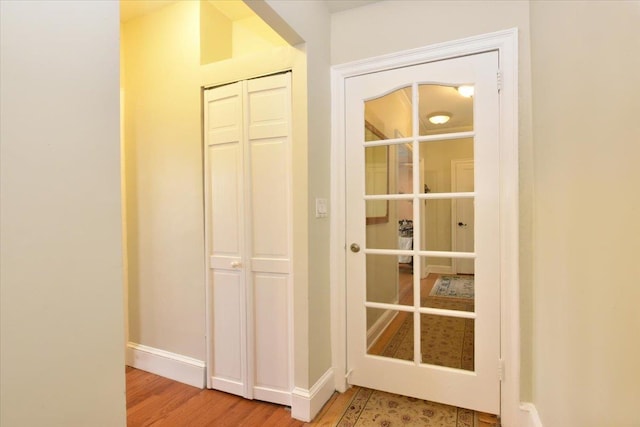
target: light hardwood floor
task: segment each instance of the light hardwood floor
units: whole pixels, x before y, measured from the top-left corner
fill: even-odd
[[[183,427],[190,426],[250,426],[295,427],[304,426],[303,422],[291,418],[290,411],[283,406],[257,401],[248,400],[229,394],[212,390],[203,390],[143,371],[126,367],[127,396],[127,423],[128,427],[149,426]]]
[[[305,423],[291,418],[290,410],[284,406],[258,401],[247,400],[237,396],[213,390],[204,390],[174,381],[163,377],[126,366],[127,404],[127,423],[128,427],[151,426],[181,427],[188,426],[243,426],[248,427],[255,426],[322,427],[335,425],[358,388],[354,387],[343,393],[335,393],[311,423]]]
[[[127,395],[127,423],[129,427],[148,426],[179,427],[188,426],[209,426],[250,427],[254,426],[291,427],[305,426],[316,427],[332,427],[337,423],[359,388],[353,387],[341,394],[336,392],[312,422],[306,423],[291,418],[290,410],[282,406],[259,401],[247,400],[237,396],[213,390],[203,390],[143,371],[126,367]],[[404,304],[411,304],[413,300],[411,289],[412,274],[400,274],[400,298]],[[476,413],[476,427],[496,427],[499,423],[494,415]],[[382,348],[394,334],[398,326],[393,323],[374,346]],[[427,295],[434,283],[438,275],[431,275],[426,279],[421,280],[422,294]]]
[[[154,426],[161,427],[190,427],[194,426],[263,427],[332,427],[337,423],[354,394],[358,391],[358,387],[352,387],[344,393],[335,393],[311,423],[306,423],[293,419],[289,409],[279,405],[258,401],[247,400],[240,397],[212,390],[203,390],[143,371],[127,367],[126,372],[127,396],[127,427]],[[495,416],[479,414],[477,427],[496,427]]]

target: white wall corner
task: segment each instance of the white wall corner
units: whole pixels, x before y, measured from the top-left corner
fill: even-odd
[[[543,427],[543,426],[536,408],[533,403],[523,402],[520,406],[521,418],[520,416],[521,421],[520,425],[523,427]]]
[[[128,342],[126,349],[126,364],[134,368],[139,369],[158,375],[199,388],[205,388],[205,363],[202,361],[174,353],[135,343]]]
[[[335,390],[333,367],[331,368],[308,390],[295,387],[292,393],[292,397],[291,414],[293,418],[306,422],[310,422],[315,417],[325,404],[331,397]]]

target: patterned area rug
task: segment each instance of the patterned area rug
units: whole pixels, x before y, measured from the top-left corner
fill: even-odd
[[[468,370],[474,370],[474,320],[459,318],[431,315],[421,315],[421,338],[422,362],[430,364]],[[412,317],[406,313],[401,313],[398,317],[404,317],[402,323],[380,355],[405,360],[413,360],[413,324]],[[473,300],[461,300],[441,299],[437,297],[427,297],[422,306],[463,311],[473,311]]]
[[[376,426],[387,427],[402,426],[475,427],[474,411],[370,389],[360,388],[338,422],[335,427],[357,427]],[[474,370],[474,324],[472,319],[466,319],[429,315],[421,315],[421,336],[422,362],[455,368],[470,370]],[[413,360],[413,325],[412,316],[401,312],[396,319],[400,326],[379,355],[405,360]],[[474,307],[473,299],[456,299],[428,296],[422,300],[422,306],[466,311],[473,311]]]
[[[474,415],[473,411],[408,397],[365,388],[361,388],[355,395],[348,408],[335,426],[340,427],[354,427],[377,426],[384,427],[407,426],[442,427],[474,427]]]
[[[436,281],[430,293],[431,296],[451,297],[458,298],[474,298],[474,276],[440,276]]]

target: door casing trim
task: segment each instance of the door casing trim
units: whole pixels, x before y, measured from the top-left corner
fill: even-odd
[[[497,50],[499,54],[500,73],[495,77],[499,79],[500,97],[499,115],[500,125],[500,261],[501,291],[500,302],[501,328],[500,332],[502,368],[497,364],[496,369],[502,369],[501,402],[501,423],[506,427],[520,425],[520,356],[519,269],[518,114],[518,29],[507,30],[451,41],[334,66],[331,70],[332,90],[332,106],[330,243],[331,277],[331,326],[332,364],[335,375],[335,388],[342,392],[347,389],[346,342],[346,251],[345,186],[346,182],[345,133],[345,84],[347,78],[391,69]]]

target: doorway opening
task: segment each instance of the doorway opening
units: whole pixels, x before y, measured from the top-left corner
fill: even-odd
[[[442,259],[435,269],[449,266],[449,271],[428,271],[423,259],[410,262],[415,273],[413,291],[414,295],[426,292],[419,283],[431,273],[435,275],[451,274],[453,266],[446,258],[476,259],[475,255],[453,254],[430,249],[428,245],[438,239],[423,241],[424,236],[416,231],[416,218],[424,224],[417,201],[430,201],[444,198],[430,193],[430,184],[421,185],[429,174],[417,171],[419,155],[413,151],[413,194],[409,196],[398,193],[361,191],[367,204],[374,202],[382,207],[386,201],[396,205],[405,200],[413,200],[413,250],[399,247],[401,241],[396,230],[387,234],[394,237],[393,246],[370,247],[361,242],[369,240],[368,236],[357,239],[350,238],[349,189],[345,191],[352,173],[365,175],[365,170],[354,166],[352,159],[360,155],[348,151],[349,142],[360,137],[350,137],[348,122],[355,110],[350,110],[348,80],[372,74],[383,74],[387,71],[493,51],[497,53],[499,66],[493,71],[500,100],[496,155],[499,160],[500,179],[495,188],[500,220],[494,235],[500,248],[496,275],[499,281],[497,298],[499,350],[491,368],[487,363],[486,368],[500,383],[501,392],[497,411],[507,423],[517,423],[519,407],[519,345],[518,290],[517,121],[517,89],[516,68],[517,32],[512,30],[472,38],[409,52],[404,56],[398,53],[361,62],[334,67],[334,117],[335,121],[333,150],[334,178],[334,213],[332,258],[333,300],[333,346],[337,390],[346,390],[348,383],[358,382],[364,377],[358,377],[349,348],[353,341],[347,338],[352,324],[360,324],[359,328],[366,331],[387,313],[392,312],[387,317],[392,320],[405,312],[413,314],[414,336],[413,359],[409,362],[397,361],[399,367],[421,365],[423,355],[415,343],[420,343],[420,335],[415,332],[421,327],[420,316],[425,315],[449,315],[449,311],[440,312],[435,307],[423,307],[414,300],[414,306],[406,309],[404,305],[375,296],[368,290],[358,291],[368,311],[377,310],[378,316],[370,322],[366,316],[350,321],[349,258],[361,255],[368,257],[388,257],[390,265],[397,265],[399,257],[406,256]],[[418,134],[417,125],[414,121],[411,136],[403,132],[385,132],[389,141],[381,142],[366,141],[362,135],[365,149],[376,146],[398,146],[410,142],[415,148],[421,141],[430,142],[427,134]],[[379,357],[365,353],[372,343],[370,338],[380,335],[363,333],[356,341],[364,360],[381,361]],[[365,97],[365,101],[403,87],[396,84],[395,88],[380,89]],[[416,396],[427,385],[417,381],[405,394]],[[476,317],[457,309],[454,317],[463,319]],[[379,267],[381,263],[367,262],[367,278],[369,264]],[[363,207],[358,217],[368,216]],[[476,260],[474,275],[480,274]],[[453,234],[450,229],[447,237],[450,242]],[[496,413],[495,404],[491,404],[491,412]],[[460,222],[454,222],[449,218],[449,227]],[[456,196],[451,198],[473,198],[474,197]],[[448,199],[448,210],[453,207]],[[481,214],[476,206],[476,216]]]
[[[121,94],[122,116],[123,240],[125,257],[126,339],[127,365],[198,387],[204,387],[207,355],[206,341],[207,317],[205,276],[207,261],[205,256],[203,152],[202,133],[202,88],[296,68],[304,54],[296,51],[243,2],[213,1],[187,1],[139,2],[123,1],[121,11]],[[298,95],[297,102],[304,102],[306,94]]]

